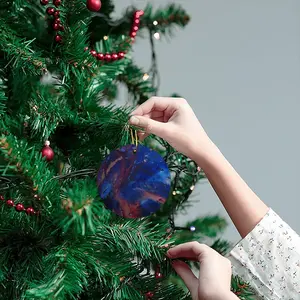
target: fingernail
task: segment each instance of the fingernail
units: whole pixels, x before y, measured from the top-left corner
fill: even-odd
[[[139,123],[139,119],[137,117],[133,116],[132,116],[129,121],[130,123],[130,124],[134,125],[138,125]]]

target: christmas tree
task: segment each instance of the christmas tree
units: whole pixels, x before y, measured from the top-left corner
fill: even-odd
[[[129,114],[135,106],[157,93],[158,77],[154,40],[171,33],[172,29],[185,27],[191,19],[182,7],[174,5],[155,11],[149,6],[142,8],[129,7],[122,18],[116,20],[111,17],[114,7],[111,0],[90,0],[86,3],[81,0],[27,0],[7,0],[0,3],[0,58],[0,211],[0,299],[190,299],[189,293],[173,272],[165,251],[173,245],[192,240],[203,241],[211,240],[211,246],[221,253],[226,253],[229,243],[217,239],[227,223],[218,216],[202,217],[182,227],[176,227],[174,216],[185,208],[196,183],[205,177],[195,163],[177,152],[165,142],[153,136],[147,138],[142,144],[158,152],[169,167],[172,181],[168,198],[156,213],[146,217],[138,218],[122,217],[108,209],[99,192],[97,184],[97,176],[100,165],[111,152],[126,145],[137,145],[136,129],[128,125]],[[153,63],[151,70],[147,72],[136,65],[130,52],[136,38],[148,37],[149,32]],[[113,104],[120,83],[127,86],[130,106],[118,107]],[[233,290],[243,299],[249,299],[248,287],[237,278],[233,278]]]

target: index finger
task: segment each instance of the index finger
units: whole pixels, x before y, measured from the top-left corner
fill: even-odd
[[[170,259],[183,258],[196,259],[198,260],[200,255],[201,255],[209,249],[209,247],[203,244],[201,244],[197,242],[189,242],[174,247],[170,249],[167,253],[168,257],[172,258]]]
[[[142,116],[148,114],[153,111],[165,111],[174,101],[171,100],[171,98],[163,97],[151,97],[151,98],[142,104],[134,110],[131,114],[132,115],[138,115]]]

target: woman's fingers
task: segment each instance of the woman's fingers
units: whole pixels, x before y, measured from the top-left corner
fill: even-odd
[[[202,255],[211,249],[207,246],[203,244],[201,244],[197,242],[187,242],[189,243],[182,244],[170,249],[167,253],[168,257],[173,258],[171,259],[182,258],[187,258],[196,259],[198,260],[200,255]]]
[[[173,267],[176,272],[182,279],[192,294],[194,293],[193,291],[198,285],[198,280],[196,276],[195,276],[190,268],[187,264],[182,261],[174,261],[172,264]]]
[[[130,118],[129,123],[130,124],[138,127],[145,131],[148,134],[154,134],[158,136],[163,138],[164,136],[164,126],[167,125],[163,123],[163,124],[158,121],[151,119],[147,117],[135,115]]]
[[[162,112],[166,110],[169,106],[170,105],[174,103],[171,98],[157,97],[152,97],[147,101],[142,104],[131,113],[131,115],[136,115],[143,116],[153,111],[157,111]]]

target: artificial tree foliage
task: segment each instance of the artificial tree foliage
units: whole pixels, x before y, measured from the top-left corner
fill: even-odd
[[[190,299],[189,293],[172,270],[170,262],[165,255],[168,248],[175,244],[193,240],[202,241],[210,238],[212,247],[225,255],[230,244],[219,239],[219,235],[226,226],[226,222],[218,216],[204,216],[190,222],[184,227],[177,227],[173,218],[189,205],[189,198],[197,182],[205,178],[193,161],[178,153],[165,142],[153,136],[146,139],[145,144],[159,152],[165,159],[172,174],[172,189],[166,204],[155,215],[140,219],[124,219],[107,210],[98,194],[96,181],[97,171],[102,161],[112,150],[132,142],[128,120],[132,108],[158,93],[158,74],[155,49],[154,33],[159,33],[162,38],[166,35],[172,35],[175,29],[183,29],[191,19],[182,6],[172,4],[154,11],[153,6],[127,8],[120,19],[113,19],[114,5],[112,0],[103,0],[100,12],[90,12],[83,0],[61,1],[44,5],[48,1],[28,0],[5,0],[0,2],[0,234],[0,299],[118,299]],[[150,70],[144,70],[136,65],[132,51],[135,39],[150,38],[152,66]],[[130,106],[120,108],[114,104],[120,83],[127,86]],[[238,278],[233,278],[232,289],[242,299],[251,299],[251,290]],[[41,155],[45,141],[50,141],[54,154],[54,159],[49,161]],[[140,17],[137,36],[130,36],[136,12],[142,9],[144,13]],[[54,26],[55,17],[45,11],[53,6],[60,23]],[[98,53],[111,54],[111,59],[101,57]]]

